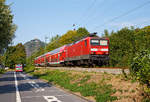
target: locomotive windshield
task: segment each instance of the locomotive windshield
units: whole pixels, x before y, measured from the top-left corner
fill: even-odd
[[[107,40],[100,40],[100,45],[105,46],[107,46],[108,42]]]
[[[91,45],[98,45],[107,46],[108,45],[108,41],[106,40],[93,39],[91,39]]]
[[[91,45],[100,45],[99,40],[97,39],[92,39],[91,41]]]

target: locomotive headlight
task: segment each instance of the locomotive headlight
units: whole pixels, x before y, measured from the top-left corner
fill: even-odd
[[[101,51],[108,51],[108,49],[101,49]]]
[[[92,48],[91,51],[98,51],[98,49],[96,48]]]

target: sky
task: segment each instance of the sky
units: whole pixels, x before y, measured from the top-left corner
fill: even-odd
[[[19,43],[24,43],[33,39],[40,39],[41,41],[45,41],[45,37],[49,37],[48,38],[45,43],[48,43],[51,37],[55,36],[56,34],[61,35],[65,34],[68,30],[78,29],[80,27],[85,27],[90,33],[97,32],[100,37],[103,33],[104,29],[108,29],[109,32],[113,31],[112,30],[116,31],[124,27],[129,27],[131,26],[140,27],[140,28],[145,26],[150,25],[150,0],[6,0],[6,4],[11,4],[11,10],[14,17],[13,21],[17,26],[18,27],[15,34],[16,36],[13,41],[14,45],[18,44]],[[74,28],[73,24],[75,24]]]

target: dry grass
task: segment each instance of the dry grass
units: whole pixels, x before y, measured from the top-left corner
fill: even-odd
[[[125,78],[121,75],[116,75],[104,73],[89,73],[90,72],[86,73],[87,74],[88,74],[92,77],[90,78],[92,79],[88,80],[88,83],[93,82],[100,83],[102,81],[105,83],[110,84],[112,85],[115,90],[116,88],[116,93],[112,95],[114,96],[117,96],[118,98],[119,99],[114,102],[141,102],[141,101],[143,97],[141,95],[141,89],[139,83],[137,82],[132,83],[131,80],[125,80]],[[77,74],[81,74],[79,75],[85,74],[85,72],[72,71],[72,75]],[[92,99],[91,97],[90,99]]]
[[[115,93],[111,96],[117,96],[118,100],[114,101],[117,102],[141,102],[142,98],[143,98],[140,94],[141,91],[140,86],[138,82],[131,82],[131,80],[125,80],[125,78],[121,75],[116,75],[104,73],[87,72],[74,71],[68,70],[70,71],[66,70],[61,70],[62,72],[66,71],[70,73],[70,76],[74,78],[74,80],[70,83],[75,83],[80,81],[84,76],[89,75],[91,76],[90,80],[87,81],[87,83],[93,82],[100,83],[102,82],[108,84],[112,85],[113,89],[116,89],[116,93]],[[40,69],[36,71],[40,72],[42,74],[49,70],[56,70],[54,69]],[[94,101],[94,97],[90,97],[92,96],[88,97],[87,98]],[[74,93],[81,96],[81,94],[77,92]]]

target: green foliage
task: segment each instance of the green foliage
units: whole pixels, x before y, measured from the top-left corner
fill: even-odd
[[[77,32],[75,31],[69,30],[71,31],[69,31],[61,37],[59,42],[63,45],[71,43],[75,41],[76,40]]]
[[[134,27],[128,28],[127,27],[123,28],[120,30],[116,32],[112,31],[109,35],[109,33],[106,29],[104,32],[104,36],[109,38],[110,40],[110,66],[117,67],[130,67],[131,63],[132,63],[133,59],[135,56],[135,54],[143,49],[145,49],[150,50],[149,43],[150,45],[150,26],[146,26],[146,27],[139,29],[141,28],[138,28],[134,29]]]
[[[109,38],[110,38],[110,63],[112,66],[123,67],[127,67],[130,65],[129,61],[130,63],[130,59],[132,59],[134,55],[135,50],[136,50],[134,46],[135,46],[135,40],[134,40],[135,38],[134,29],[122,28],[124,29],[122,29],[119,31],[115,33],[112,33]]]
[[[2,55],[0,55],[0,64],[4,64],[4,56]]]
[[[76,92],[80,92],[82,96],[94,96],[97,102],[103,102],[112,101],[117,99],[117,97],[113,96],[110,95],[116,92],[113,88],[112,90],[112,85],[107,84],[103,82],[98,83],[92,82],[87,82],[89,81],[91,76],[90,75],[86,75],[82,77],[80,75],[76,74],[75,77],[74,77],[70,75],[71,73],[66,71],[54,70],[49,70],[47,71],[42,74],[41,75],[38,71],[31,74],[33,74],[33,75],[43,79],[48,80],[48,81],[61,86],[62,87],[66,88],[64,89],[69,89],[71,91]],[[80,78],[80,80],[77,79]]]
[[[5,4],[5,0],[1,0],[0,3],[0,53],[1,53],[5,50],[3,49],[8,47],[8,44],[10,44],[14,36],[14,34],[16,30],[17,26],[16,28],[16,25],[13,24],[13,14],[12,16],[11,11],[9,5],[7,5]]]
[[[87,76],[84,76],[80,82],[80,84],[87,82],[90,78],[90,75],[85,75]]]
[[[77,30],[77,34],[78,38],[77,36],[75,40],[77,40],[75,41],[82,39],[84,37],[88,36],[89,34],[89,32],[85,29],[87,28],[80,28]]]
[[[141,29],[136,30],[136,36],[135,40],[136,44],[136,50],[137,48],[139,52],[140,51],[144,49],[146,50],[150,50],[150,45],[149,47],[150,41],[150,26],[147,26]]]
[[[4,69],[0,69],[0,74],[2,74],[6,71]]]
[[[137,77],[136,78],[143,84],[146,84],[149,88],[150,86],[150,51],[146,50],[142,51],[136,55],[136,56],[133,60],[133,62],[130,69],[133,75]]]
[[[143,102],[150,102],[150,98],[146,98],[141,101]]]
[[[35,68],[35,67],[31,65],[27,65],[24,69],[24,70],[26,73],[30,73],[34,72]]]
[[[26,62],[26,55],[24,46],[20,43],[15,46],[12,46],[8,47],[8,48],[5,54],[5,66],[7,66],[11,68],[14,68],[14,65],[17,64],[25,64]]]
[[[109,37],[109,33],[107,29],[104,30],[104,35],[102,36],[106,37]]]

